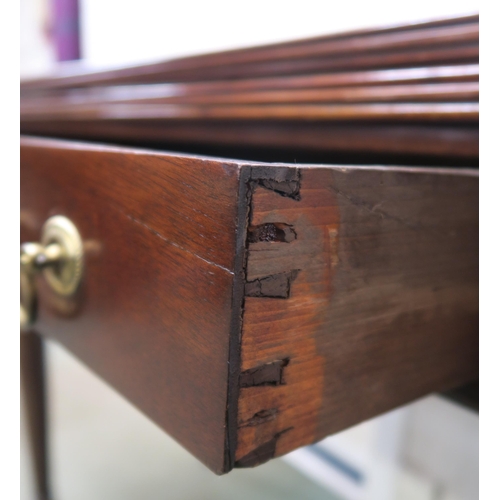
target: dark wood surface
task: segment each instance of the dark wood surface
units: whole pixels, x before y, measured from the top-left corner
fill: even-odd
[[[357,31],[311,39],[190,57],[155,64],[109,71],[89,72],[21,82],[21,133],[105,141],[261,161],[285,161],[347,163],[371,162],[390,164],[478,166],[479,65],[479,16],[458,18],[383,29]]]
[[[36,120],[44,122],[48,120],[94,120],[111,121],[130,120],[250,120],[268,121],[277,120],[308,122],[312,120],[321,121],[370,121],[385,120],[445,122],[468,122],[477,123],[479,118],[479,102],[413,103],[404,103],[336,104],[307,104],[239,105],[205,106],[157,104],[110,104],[80,107],[74,107],[70,110],[62,110],[46,108],[37,113],[28,111],[22,116],[24,121]]]
[[[295,89],[280,89],[219,93],[168,95],[172,93],[168,89],[156,88],[128,87],[125,93],[115,87],[108,89],[94,89],[99,92],[72,93],[58,97],[53,97],[24,99],[21,106],[21,113],[24,119],[35,117],[39,114],[50,118],[51,113],[61,116],[71,117],[73,113],[77,114],[105,105],[111,110],[119,104],[129,104],[131,109],[150,104],[213,105],[286,104],[301,104],[322,103],[327,104],[346,103],[437,102],[475,102],[479,100],[479,82],[470,82],[392,85],[373,85],[367,86]]]
[[[52,91],[23,92],[23,103],[71,103],[76,106],[79,102],[95,102],[157,98],[184,99],[209,95],[226,95],[235,93],[280,90],[322,89],[326,88],[383,86],[409,84],[428,84],[462,82],[479,82],[479,64],[468,64],[466,65],[438,66],[427,66],[411,68],[348,72],[344,73],[324,73],[307,75],[263,78],[250,78],[242,80],[225,80],[202,82],[192,82],[96,86],[72,89],[56,89]]]
[[[34,474],[33,487],[36,500],[50,500],[48,475],[49,469],[48,462],[49,456],[48,452],[46,380],[44,347],[42,338],[34,332],[26,332],[21,335],[20,342],[20,370],[22,405],[28,446]]]
[[[237,466],[253,466],[430,393],[453,388],[478,377],[478,171],[310,166],[311,167],[254,169],[247,176],[250,185],[246,275],[246,295],[243,308],[237,450],[235,458]]]
[[[473,411],[479,412],[479,380],[474,380],[476,381],[469,382],[465,384],[451,389],[442,393],[441,395],[450,400],[463,406],[468,408]]]
[[[448,391],[478,378],[478,170],[438,167],[478,165],[478,15],[419,24],[353,32],[96,73],[62,74],[21,84],[21,133],[150,146],[152,150],[26,137],[21,141],[21,241],[37,241],[44,221],[53,214],[67,215],[81,231],[85,246],[85,280],[75,296],[64,300],[52,293],[40,277],[37,333],[61,343],[216,473],[258,464],[432,392]],[[43,414],[40,386],[32,375],[32,428]],[[43,471],[43,439],[37,440],[38,471]],[[36,342],[31,344],[35,370],[42,368]],[[211,152],[220,158],[195,157],[194,152]],[[189,155],[164,152],[166,148],[189,151]],[[435,168],[410,168],[417,163]]]
[[[21,143],[21,205],[23,241],[38,241],[41,227],[48,217],[57,214],[68,216],[79,229],[85,244],[84,284],[74,298],[64,300],[49,291],[42,277],[38,282],[40,301],[36,329],[42,334],[61,343],[214,471],[220,473],[229,468],[225,463],[229,341],[232,304],[238,183],[238,169],[233,163],[55,141],[24,138]]]
[[[25,137],[21,144],[22,240],[36,239],[44,220],[55,213],[70,216],[81,232],[86,247],[84,284],[75,298],[63,300],[52,294],[40,279],[40,311],[36,326],[41,334],[62,343],[215,472],[258,464],[432,392],[443,391],[477,378],[478,246],[478,175],[476,170],[405,168],[265,165]]]
[[[148,144],[157,148],[184,151],[188,150],[210,155],[240,157],[262,161],[340,163],[367,163],[428,165],[460,165],[477,166],[479,151],[479,130],[476,123],[464,123],[459,128],[453,123],[440,124],[377,122],[350,122],[331,123],[310,121],[306,127],[285,121],[263,123],[257,120],[248,122],[216,120],[209,121],[183,120],[166,123],[158,120],[120,120],[113,122],[98,120],[66,121],[38,121],[22,124],[23,130],[34,134],[101,141],[105,140],[116,143],[138,145]]]

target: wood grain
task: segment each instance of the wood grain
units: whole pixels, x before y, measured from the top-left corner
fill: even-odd
[[[85,243],[85,281],[75,298],[61,300],[39,280],[40,309],[36,327],[43,336],[59,341],[216,473],[258,464],[432,392],[448,390],[477,378],[478,248],[478,176],[475,170],[259,164],[32,138],[24,138],[21,152],[22,240],[36,239],[44,220],[55,213],[69,216],[79,228]]]
[[[220,473],[228,469],[226,454],[228,368],[237,221],[238,167],[233,163],[159,153],[55,141],[24,138],[21,143],[21,205],[23,241],[37,241],[43,224],[48,217],[57,214],[68,216],[79,229],[85,244],[84,282],[77,295],[70,299],[61,299],[48,289],[43,279],[38,281],[40,301],[37,329],[42,335],[61,343],[214,471]]]
[[[425,23],[351,32],[265,46],[196,56],[133,68],[55,76],[21,83],[21,133],[119,142],[125,145],[143,145],[261,161],[288,161],[340,163],[367,163],[371,154],[373,163],[478,166],[479,65],[479,16],[468,16]]]
[[[478,379],[478,171],[438,166],[477,166],[479,148],[478,15],[424,23],[361,31],[186,58],[138,67],[99,72],[68,73],[21,83],[21,133],[188,150],[191,155],[24,137],[21,143],[21,241],[37,240],[44,221],[53,214],[67,215],[78,226],[85,243],[85,279],[75,297],[61,299],[39,278],[38,333],[61,343],[216,473],[259,464],[432,392],[445,391],[457,398],[456,387]],[[44,492],[43,402],[40,389],[31,400],[31,427],[38,436],[36,455],[40,486]],[[41,367],[38,338],[25,353],[36,370],[25,371],[32,384]],[[229,156],[280,162],[276,164],[224,159]],[[342,164],[383,162],[384,167],[338,166]],[[435,168],[388,167],[403,162]],[[218,154],[221,158],[194,156],[195,152]]]
[[[249,235],[254,235],[256,227],[265,227],[266,238],[248,237],[246,283],[267,282],[259,294],[247,294],[244,301],[241,349],[241,378],[238,407],[237,467],[254,466],[432,392],[445,390],[475,379],[478,374],[478,180],[476,171],[311,166],[302,168],[284,168],[254,169],[246,174],[251,188],[248,223]],[[287,240],[270,230],[271,225],[291,230],[296,237]],[[269,181],[280,176],[289,180]]]

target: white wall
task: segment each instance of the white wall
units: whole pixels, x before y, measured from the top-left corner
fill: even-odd
[[[55,55],[48,36],[49,22],[49,15],[48,0],[21,0],[20,5],[20,58],[21,76],[29,76],[47,71],[52,65],[55,60]]]
[[[82,0],[83,40],[83,55],[92,64],[134,63],[147,59],[158,59],[306,37],[364,27],[416,21],[450,15],[476,12],[478,3],[471,0],[420,0],[416,2],[396,1],[335,1],[315,0],[299,1],[253,0],[249,2],[238,2],[234,0],[185,1],[131,0]]]
[[[422,0],[411,2],[389,0],[369,1],[343,1],[311,0],[297,2],[281,0],[253,0],[249,2],[238,2],[234,0],[185,1],[151,0],[81,0],[82,50],[85,64],[93,66],[135,64],[141,62],[319,35],[353,29],[419,21],[446,16],[473,13],[479,9],[475,0]],[[24,74],[50,70],[54,58],[46,37],[48,0],[21,0],[21,67]]]

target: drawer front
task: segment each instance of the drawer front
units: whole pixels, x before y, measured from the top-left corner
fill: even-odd
[[[77,293],[67,300],[51,292],[43,277],[37,279],[39,302],[35,330],[47,337],[60,342],[213,470],[220,473],[224,470],[228,373],[228,349],[232,306],[233,268],[236,239],[238,180],[239,167],[234,164],[170,155],[29,138],[21,141],[21,232],[23,241],[39,241],[42,224],[52,215],[65,215],[77,226],[83,240],[85,255],[83,281]]]
[[[39,312],[35,325],[39,333],[62,343],[215,472],[256,465],[433,392],[450,389],[478,377],[478,172],[466,169],[452,169],[255,164],[51,140],[23,139],[21,150],[22,241],[37,241],[44,221],[52,215],[65,215],[74,222],[84,240],[85,264],[83,284],[70,300],[53,294],[42,277],[38,282]]]

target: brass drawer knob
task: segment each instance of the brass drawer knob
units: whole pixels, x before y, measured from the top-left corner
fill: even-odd
[[[52,290],[57,294],[63,296],[70,296],[76,291],[81,281],[83,269],[83,245],[79,232],[73,223],[67,218],[63,216],[53,216],[47,220],[42,229],[41,243],[25,243],[21,245],[20,262],[21,287],[20,294],[20,325],[21,331],[27,330],[34,323],[36,316],[36,304],[37,298],[35,282],[35,276],[41,272]]]

